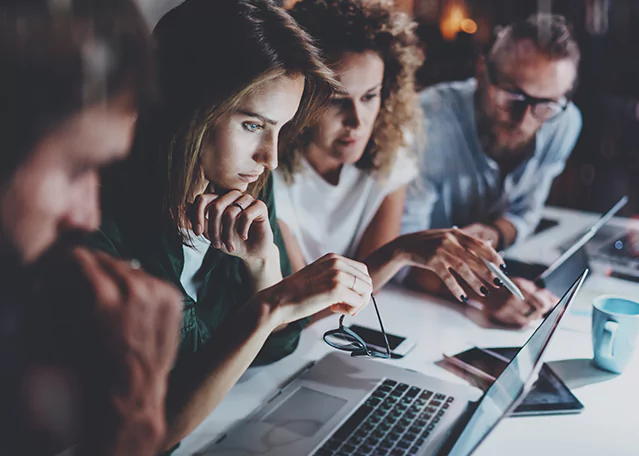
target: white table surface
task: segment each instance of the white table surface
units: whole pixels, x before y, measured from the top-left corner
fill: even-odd
[[[635,354],[626,372],[619,376],[595,369],[591,364],[590,307],[593,297],[607,292],[639,299],[639,284],[611,278],[595,273],[589,279],[564,318],[545,355],[545,359],[584,405],[586,409],[579,415],[507,418],[503,420],[476,452],[476,456],[515,455],[519,456],[578,455],[624,456],[639,455],[639,354]],[[489,346],[511,346],[524,344],[534,329],[510,330],[499,328],[489,323],[478,310],[459,304],[452,304],[427,295],[389,286],[377,295],[377,299],[387,332],[417,339],[417,346],[402,360],[383,361],[456,382],[465,382],[433,363],[442,359],[442,353],[455,353],[476,345]],[[299,347],[292,355],[269,366],[249,369],[218,408],[190,435],[185,439],[176,454],[180,456],[194,454],[214,440],[228,428],[247,415],[290,379],[309,362],[320,358],[331,350],[320,338],[324,332],[337,326],[337,317],[331,317],[315,323],[303,331]],[[549,264],[559,255],[556,247],[591,225],[598,216],[563,209],[546,208],[544,216],[561,221],[559,225],[544,232],[508,253],[509,257]],[[350,322],[370,327],[378,326],[372,304]],[[611,223],[639,228],[639,220],[614,219]]]

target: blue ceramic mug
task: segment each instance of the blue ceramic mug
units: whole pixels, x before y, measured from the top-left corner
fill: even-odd
[[[639,303],[625,298],[604,295],[596,298],[593,303],[592,328],[592,336],[594,355],[594,364],[600,368],[620,375],[630,362],[639,334]]]

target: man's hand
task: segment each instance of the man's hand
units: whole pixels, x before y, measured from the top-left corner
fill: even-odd
[[[493,248],[497,248],[498,244],[499,244],[500,234],[496,228],[492,227],[480,223],[476,223],[467,226],[460,230],[469,235],[490,243]]]
[[[102,252],[92,252],[83,248],[75,248],[54,258],[45,280],[42,281],[42,293],[53,316],[61,315],[60,321],[50,321],[52,337],[62,330],[60,336],[64,341],[54,357],[78,372],[86,393],[83,407],[82,432],[79,454],[103,456],[155,455],[160,451],[165,435],[165,400],[168,375],[173,365],[178,346],[182,299],[179,293],[171,286],[143,272],[137,262],[117,260]]]
[[[523,292],[525,299],[524,302],[503,288],[499,293],[494,293],[490,297],[483,300],[484,306],[484,312],[492,318],[500,323],[512,326],[523,327],[540,318],[558,302],[558,298],[551,292],[545,289],[537,287],[533,282],[522,278],[514,278],[512,279]]]

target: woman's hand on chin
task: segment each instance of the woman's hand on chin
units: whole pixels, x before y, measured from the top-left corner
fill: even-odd
[[[255,261],[264,261],[271,257],[278,250],[274,248],[273,234],[269,221],[269,216],[267,207],[263,202],[237,190],[231,190],[224,194],[205,193],[197,196],[193,204],[190,217],[194,232],[197,236],[202,235],[209,239],[214,247],[230,255],[238,257],[248,262]]]

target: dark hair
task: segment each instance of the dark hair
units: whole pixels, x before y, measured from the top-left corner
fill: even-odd
[[[138,100],[145,97],[152,82],[151,60],[147,27],[132,0],[71,0],[56,2],[44,0],[4,0],[0,8],[0,135],[4,149],[0,155],[0,179],[6,179],[42,138],[63,121],[88,106],[104,102],[122,94],[124,90],[131,90]]]
[[[392,0],[302,0],[294,5],[290,12],[300,25],[309,32],[317,42],[329,65],[338,63],[342,55],[347,52],[358,53],[369,51],[377,53],[384,62],[384,76],[381,97],[381,107],[371,138],[364,154],[357,166],[363,169],[380,170],[383,175],[387,174],[394,163],[398,148],[407,145],[407,134],[416,135],[420,125],[420,116],[414,80],[415,72],[423,62],[423,56],[414,31],[417,25],[406,14],[395,11]],[[296,142],[281,158],[281,167],[289,181],[299,165],[300,157],[308,143],[308,135],[299,138]]]
[[[540,52],[552,60],[571,59],[578,67],[580,59],[580,52],[578,44],[566,19],[560,15],[545,13],[537,13],[530,16],[525,20],[513,23],[505,27],[498,29],[489,54],[492,58],[504,47],[522,40],[530,40]]]
[[[221,116],[236,109],[244,97],[265,82],[284,75],[302,75],[305,79],[305,87],[299,109],[293,119],[282,129],[280,141],[284,143],[301,131],[328,100],[338,85],[332,78],[332,72],[324,65],[311,39],[284,10],[268,0],[187,0],[162,17],[154,32],[157,48],[159,102],[148,112],[141,115],[133,156],[134,164],[132,180],[144,179],[143,188],[152,189],[152,213],[174,227],[185,226],[187,206],[203,175],[199,163],[204,139],[208,130],[214,127]],[[258,182],[249,186],[249,192],[256,197],[268,176],[265,172]]]

